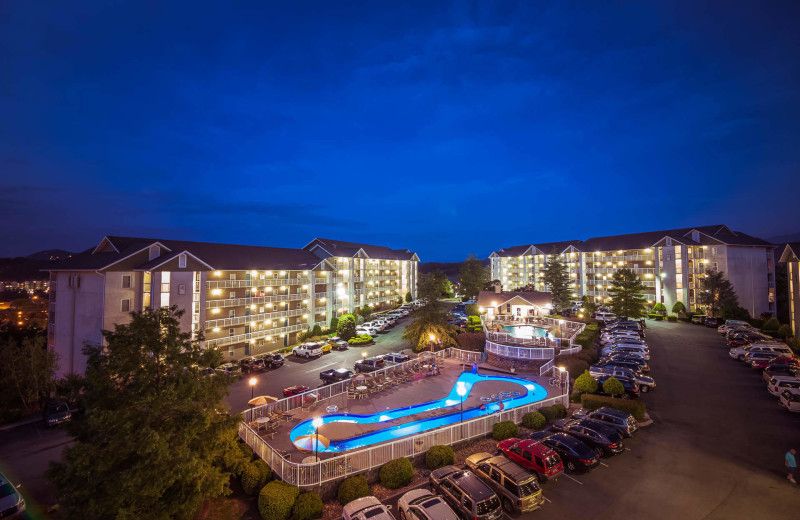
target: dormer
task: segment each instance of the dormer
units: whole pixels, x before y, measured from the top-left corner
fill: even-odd
[[[157,244],[152,244],[148,249],[148,260],[151,261],[159,257],[161,253],[161,249],[159,245]]]
[[[699,243],[700,241],[700,232],[696,230],[693,230],[691,233],[691,237],[692,239],[695,243]]]

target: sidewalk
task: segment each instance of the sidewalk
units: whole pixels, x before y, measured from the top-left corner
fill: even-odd
[[[35,414],[22,419],[13,423],[6,424],[4,425],[0,425],[0,432],[8,431],[15,428],[32,424],[38,422],[42,422],[42,416],[39,414]]]

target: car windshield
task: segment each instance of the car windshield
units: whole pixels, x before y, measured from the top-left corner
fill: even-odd
[[[2,498],[13,495],[15,491],[14,487],[9,483],[5,483],[0,485],[0,498]]]
[[[535,478],[519,485],[519,491],[518,496],[523,497],[528,496],[534,494],[540,490],[539,484]]]
[[[495,495],[483,501],[477,503],[477,515],[484,515],[489,513],[499,508],[500,504],[499,498]]]
[[[545,459],[546,466],[547,468],[551,468],[557,466],[560,462],[559,458],[555,455],[551,455]]]
[[[63,413],[68,411],[68,407],[64,404],[62,403],[58,403],[60,404],[54,404],[49,406],[49,412],[52,413]]]

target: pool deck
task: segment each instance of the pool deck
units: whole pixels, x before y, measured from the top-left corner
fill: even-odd
[[[379,391],[364,399],[347,399],[345,394],[317,403],[310,411],[294,410],[294,420],[282,422],[272,438],[265,437],[266,442],[274,448],[291,453],[291,462],[299,462],[311,453],[297,449],[291,442],[289,436],[291,430],[302,421],[321,415],[325,415],[327,406],[334,405],[338,407],[337,413],[349,413],[363,415],[369,415],[385,411],[419,404],[443,398],[449,394],[462,372],[462,367],[468,370],[472,364],[464,364],[457,360],[446,359],[439,375],[423,377]],[[384,428],[388,425],[400,424],[460,410],[460,405],[435,411],[412,415],[399,419],[376,424],[336,423],[325,424],[320,427],[319,435],[335,439],[348,438]],[[482,381],[475,384],[469,396],[464,402],[464,409],[479,407],[482,403],[479,397],[506,391],[519,390],[519,385],[502,381]],[[479,366],[479,373],[487,376],[502,375],[524,379],[540,384],[547,390],[550,396],[555,395],[558,390],[547,386],[547,379],[528,373],[513,373],[498,369],[482,371]],[[342,455],[343,452],[320,453],[320,458]]]

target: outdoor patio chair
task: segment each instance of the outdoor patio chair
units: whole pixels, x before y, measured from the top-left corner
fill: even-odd
[[[295,418],[295,414],[286,412],[281,411],[283,410],[274,409],[273,411],[273,415],[275,418],[284,420],[289,421]]]

